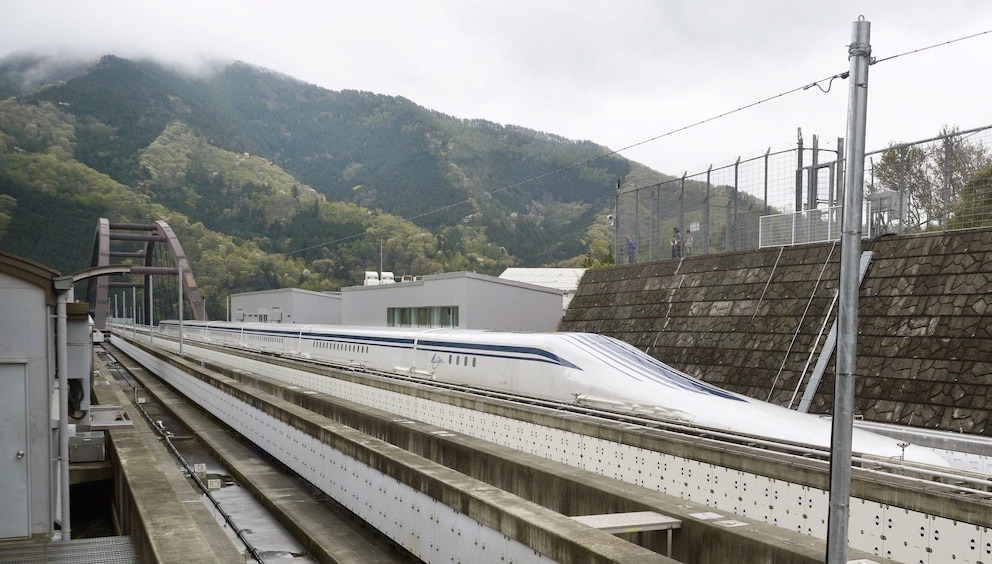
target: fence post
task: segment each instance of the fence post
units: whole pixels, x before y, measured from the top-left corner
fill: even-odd
[[[736,161],[734,167],[733,203],[733,231],[734,237],[733,246],[733,250],[738,250],[740,246],[739,211],[739,172],[741,157],[739,156]]]
[[[907,146],[902,146],[899,150],[899,175],[898,182],[899,204],[899,220],[900,224],[899,233],[905,232],[905,224],[908,219],[905,206],[906,192],[906,172]]]
[[[635,262],[640,250],[641,237],[640,239],[639,235],[641,228],[639,217],[639,195],[641,188],[637,187],[634,191],[634,231],[633,238],[635,246]]]
[[[808,170],[807,187],[806,207],[809,211],[807,225],[807,241],[810,242],[816,239],[815,232],[816,225],[815,221],[816,215],[815,211],[818,207],[818,155],[819,151],[817,135],[813,135],[812,141],[811,164]]]
[[[795,212],[800,212],[802,209],[802,183],[803,161],[803,149],[804,151],[801,129],[797,129],[797,157],[796,174],[795,197]]]
[[[733,186],[728,186],[728,201],[725,208],[725,242],[724,249],[726,253],[734,249],[731,247],[732,233],[732,224],[731,207],[735,198]]]
[[[764,170],[763,179],[764,187],[764,200],[763,213],[768,214],[770,210],[768,200],[769,178],[768,169],[769,171],[769,163],[771,147],[768,147],[764,156]]]
[[[614,205],[613,225],[614,231],[614,265],[617,266],[621,263],[620,258],[621,257],[619,245],[620,220],[619,213],[619,201],[621,185],[621,180],[618,178]]]
[[[819,160],[818,155],[819,151],[817,135],[813,135],[811,157],[811,164],[808,170],[807,191],[807,209],[816,209],[818,206],[818,168]]]
[[[653,245],[656,229],[655,224],[655,220],[658,219],[658,214],[656,213],[659,187],[652,187],[650,195],[649,214],[649,225],[648,244],[649,248],[648,261],[654,260]]]
[[[953,157],[953,138],[949,136],[944,138],[943,142],[944,148],[943,154],[944,158],[943,162],[942,219],[942,231],[947,231],[949,226],[949,209],[952,184],[952,174],[951,165]]]
[[[708,168],[706,174],[706,188],[703,212],[703,229],[702,246],[704,254],[708,254],[709,244],[710,213],[711,185],[712,162]]]
[[[845,142],[844,138],[838,138],[836,177],[836,200],[833,205],[838,205],[842,206],[845,199],[845,186],[846,164]]]

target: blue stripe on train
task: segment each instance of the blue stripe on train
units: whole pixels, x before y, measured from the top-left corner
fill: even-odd
[[[639,380],[647,380],[686,390],[743,402],[748,401],[724,390],[701,381],[682,373],[624,342],[593,334],[572,334],[568,336],[591,353],[598,353],[606,363],[630,377]]]
[[[470,355],[545,363],[581,370],[581,368],[551,352],[535,347],[478,344],[450,341],[417,339],[416,348],[427,351],[454,354]],[[236,334],[253,334],[297,339],[301,337],[305,339],[353,344],[409,349],[414,349],[414,339],[407,337],[368,336],[340,333],[328,333],[304,332],[278,328],[267,329],[257,328],[245,329],[229,327],[211,326],[208,331],[220,331]]]

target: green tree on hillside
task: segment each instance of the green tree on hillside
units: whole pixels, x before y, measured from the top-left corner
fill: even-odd
[[[589,251],[584,255],[579,263],[581,268],[598,268],[612,266],[616,263],[613,252],[613,246],[610,242],[601,239],[597,239],[590,244]]]

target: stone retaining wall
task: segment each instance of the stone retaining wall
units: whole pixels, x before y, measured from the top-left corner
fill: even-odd
[[[599,332],[626,340],[659,359],[694,376],[733,391],[783,405],[798,405],[837,312],[834,300],[838,287],[840,243],[789,247],[676,259],[587,271],[558,330]],[[937,233],[883,237],[863,243],[863,250],[875,253],[860,292],[858,356],[855,413],[870,420],[992,436],[992,242],[992,228]],[[830,413],[833,404],[834,362],[833,356],[809,410],[814,413]]]

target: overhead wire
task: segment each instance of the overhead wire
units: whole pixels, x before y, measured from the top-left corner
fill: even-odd
[[[872,64],[876,64],[898,58],[904,56],[918,53],[939,47],[945,46],[962,41],[985,35],[992,33],[992,30],[987,30],[966,36],[920,48],[890,56],[885,58],[872,61]]]
[[[496,189],[409,217],[401,219],[412,221],[457,207],[471,202],[481,197],[487,197],[538,181],[543,179],[629,150],[723,118],[795,93],[808,90],[815,86],[823,93],[829,92],[835,79],[848,79],[849,72],[845,71],[821,79],[762,99],[655,136],[560,168]],[[880,59],[873,59],[870,64],[875,64],[914,54],[992,33],[992,29],[940,43],[901,53]],[[355,234],[288,252],[284,254],[291,255],[365,236],[365,231]],[[820,83],[827,82],[826,90]]]

